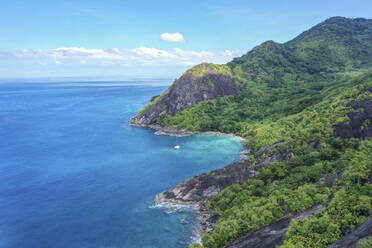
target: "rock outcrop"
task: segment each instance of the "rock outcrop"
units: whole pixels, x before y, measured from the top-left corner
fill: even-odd
[[[336,181],[336,180],[340,180],[342,177],[344,173],[344,170],[341,170],[333,174],[326,177],[325,178],[325,185],[328,187],[332,187]]]
[[[232,95],[236,94],[235,84],[234,79],[227,74],[217,72],[214,68],[218,68],[217,65],[207,64],[202,64],[195,67],[203,67],[199,70],[206,70],[200,75],[187,72],[174,82],[170,88],[158,97],[158,101],[150,105],[145,111],[141,112],[131,119],[131,125],[142,126],[146,126],[156,124],[156,120],[161,116],[167,114],[175,115],[178,112],[201,101],[215,99],[220,96],[227,95]],[[195,71],[195,68],[190,69]]]
[[[311,217],[311,216],[319,211],[325,208],[320,204],[312,207],[300,213],[293,215],[289,215],[273,223],[253,232],[251,232],[230,244],[225,247],[228,248],[243,248],[252,247],[269,248],[273,248],[283,243],[283,236],[289,228],[290,224],[292,220],[300,220]]]
[[[325,209],[324,205],[318,204],[309,208],[304,211],[299,213],[286,216],[279,220],[255,231],[251,232],[230,244],[225,248],[239,248],[252,247],[269,248],[273,248],[283,243],[283,236],[289,228],[292,220],[301,220],[305,218],[309,218],[321,210]],[[326,177],[325,182],[327,187],[332,187],[337,179],[341,179],[344,171],[342,170]],[[208,223],[211,229],[215,223]],[[214,220],[212,215],[210,215],[211,220]],[[347,245],[342,247],[348,247]]]
[[[334,127],[336,137],[345,138],[360,138],[362,139],[366,137],[372,137],[372,100],[363,100],[359,101],[352,101],[346,106],[354,108],[355,112],[351,112],[347,114],[350,120],[349,122],[338,123]],[[368,91],[372,93],[372,87],[369,88],[364,91]]]
[[[225,188],[233,184],[241,184],[249,179],[257,176],[259,168],[268,166],[271,162],[279,162],[290,158],[295,155],[290,151],[277,149],[277,147],[283,142],[278,142],[271,146],[263,149],[258,154],[258,158],[262,159],[252,168],[250,168],[251,163],[247,161],[235,162],[223,168],[185,180],[176,186],[155,196],[155,203],[161,205],[175,204],[190,205],[198,204],[204,200],[209,199],[220,192]]]
[[[351,248],[355,248],[357,247],[357,243],[359,240],[372,235],[372,217],[371,217],[352,232],[348,234],[341,239],[330,246],[329,248],[344,248],[346,247]]]

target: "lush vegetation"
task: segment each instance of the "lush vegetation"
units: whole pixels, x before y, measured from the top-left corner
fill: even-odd
[[[372,158],[371,154],[372,148],[372,140],[361,141],[358,149],[348,156],[352,157],[347,162],[347,169],[342,179],[342,186],[335,194],[332,200],[328,205],[327,209],[315,215],[315,217],[292,223],[290,228],[286,234],[283,248],[306,247],[326,247],[341,238],[342,236],[351,231],[358,225],[364,222],[372,213],[372,187],[370,174],[372,170]]]
[[[225,96],[212,100],[200,102],[174,115],[164,115],[158,119],[158,124],[190,130],[214,130],[224,132],[231,132],[245,137],[252,154],[280,140],[285,140],[277,149],[292,151],[295,156],[285,161],[273,163],[266,168],[261,168],[257,177],[241,185],[231,185],[206,203],[210,209],[218,214],[219,218],[214,230],[203,235],[203,246],[197,244],[192,247],[220,248],[252,231],[278,220],[287,215],[300,212],[316,204],[321,204],[326,208],[311,218],[293,222],[285,236],[283,247],[326,247],[354,229],[372,215],[372,140],[368,138],[363,140],[355,139],[341,139],[334,136],[333,124],[349,121],[347,113],[355,110],[347,106],[353,100],[372,99],[372,94],[364,90],[372,86],[372,72],[366,72],[372,68],[372,20],[360,19],[348,19],[339,17],[330,19],[305,32],[287,43],[281,44],[269,41],[262,44],[246,54],[225,65],[202,64],[187,71],[195,76],[202,76],[207,71],[211,69],[234,78],[238,93],[233,96]],[[326,187],[325,177],[344,170],[343,177],[331,187]],[[253,155],[248,158],[252,168],[258,160]],[[359,244],[362,248],[372,240],[368,239]],[[363,127],[371,126],[371,121],[365,121]]]
[[[366,238],[359,241],[358,244],[357,248],[368,248],[372,247],[372,236],[370,236]]]
[[[210,63],[204,63],[197,65],[186,71],[183,75],[190,74],[194,76],[201,77],[205,75],[205,73],[211,70],[215,71],[216,73],[225,75],[229,76],[233,75],[232,74],[230,67],[226,65],[222,65]]]
[[[208,202],[210,208],[216,211],[220,217],[214,231],[204,234],[203,239],[203,247],[222,247],[251,231],[273,222],[288,214],[297,213],[319,203],[327,207],[313,218],[293,223],[286,235],[284,247],[326,247],[354,228],[372,214],[372,180],[371,176],[372,166],[372,140],[368,139],[361,141],[357,139],[344,140],[334,137],[332,125],[341,121],[348,121],[346,114],[352,110],[346,106],[351,100],[372,99],[372,95],[368,92],[361,93],[365,89],[372,86],[372,73],[367,73],[334,88],[323,101],[310,107],[299,113],[282,118],[277,121],[266,121],[258,125],[253,125],[246,130],[249,146],[255,151],[278,140],[286,140],[278,149],[289,149],[295,153],[295,157],[283,162],[271,164],[268,168],[262,168],[258,177],[241,185],[233,185],[225,189],[212,200]],[[332,188],[327,188],[324,183],[325,177],[341,170],[345,170],[342,180]],[[255,163],[255,159],[251,157],[252,162]],[[330,195],[332,199],[329,203]]]

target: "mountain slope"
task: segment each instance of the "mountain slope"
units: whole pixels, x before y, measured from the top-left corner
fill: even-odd
[[[217,65],[204,63],[196,66],[186,72],[179,79],[178,78],[168,90],[159,96],[153,98],[152,103],[142,110],[138,115],[131,119],[131,124],[139,126],[156,124],[158,118],[165,114],[169,114],[174,115],[178,112],[199,102],[211,99],[215,99],[220,96],[231,95],[236,94],[235,84],[229,67],[225,65]]]
[[[132,119],[132,124],[142,125],[155,124],[160,124],[164,126],[176,126],[181,129],[194,130],[213,130],[225,132],[233,132],[245,136],[244,130],[248,123],[256,122],[268,117],[274,120],[287,115],[297,113],[305,108],[322,100],[324,96],[320,91],[367,69],[372,67],[372,20],[359,18],[353,19],[334,17],[319,24],[290,41],[283,44],[268,41],[253,49],[245,55],[232,61],[226,65],[201,64],[189,70],[179,79],[163,94],[164,98],[147,108]],[[222,85],[223,90],[217,91],[213,85]],[[205,90],[208,94],[200,94],[201,89]],[[215,75],[212,79],[209,74]],[[226,86],[229,90],[225,91]]]

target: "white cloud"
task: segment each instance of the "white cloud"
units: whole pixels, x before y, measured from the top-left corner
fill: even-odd
[[[60,48],[43,50],[24,50],[10,54],[10,55],[18,58],[22,58],[22,62],[27,62],[46,65],[47,64],[58,64],[82,66],[86,64],[102,66],[142,67],[143,66],[147,67],[172,66],[192,66],[202,62],[221,63],[229,62],[234,57],[239,56],[243,53],[240,51],[233,51],[227,50],[219,52],[203,51],[197,51],[183,50],[179,48],[175,48],[167,50],[163,50],[155,48],[142,46],[132,49],[121,49],[117,48],[99,49],[89,49],[81,47]]]
[[[172,42],[176,42],[180,43],[185,42],[184,36],[180,33],[178,32],[176,33],[164,33],[160,35],[160,39],[165,41]]]

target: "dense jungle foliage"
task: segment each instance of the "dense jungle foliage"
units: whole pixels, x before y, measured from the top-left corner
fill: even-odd
[[[251,231],[256,230],[289,214],[297,213],[319,203],[323,204],[327,208],[318,213],[312,218],[292,223],[290,228],[285,236],[285,241],[282,247],[327,247],[360,224],[372,215],[372,140],[346,139],[335,138],[332,127],[334,123],[348,121],[347,113],[354,110],[346,106],[352,100],[372,99],[372,93],[362,91],[372,86],[372,72],[355,78],[336,88],[321,102],[310,107],[300,113],[288,116],[277,121],[269,121],[251,127],[247,135],[252,148],[257,150],[262,147],[275,141],[286,140],[278,149],[289,149],[294,152],[295,156],[288,160],[272,164],[266,168],[262,168],[257,178],[248,181],[242,185],[233,185],[225,189],[212,200],[208,201],[209,207],[217,212],[220,217],[214,231],[203,234],[203,247],[222,247]],[[342,178],[333,186],[329,188],[325,186],[324,177],[339,171],[345,171]],[[255,158],[251,156],[252,161],[254,166]]]

